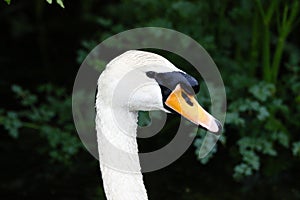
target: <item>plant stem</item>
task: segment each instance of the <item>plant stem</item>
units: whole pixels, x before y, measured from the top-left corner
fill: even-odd
[[[263,51],[262,55],[263,55],[262,59],[263,65],[263,77],[265,81],[269,82],[271,81],[270,68],[270,35],[269,26],[267,25],[266,24],[263,28]]]
[[[259,44],[259,25],[258,21],[259,17],[259,14],[256,12],[254,16],[252,27],[252,33],[251,50],[251,60],[257,62],[259,53],[258,54]],[[252,70],[252,74],[254,74],[255,70]]]
[[[40,129],[40,126],[36,124],[28,122],[22,122],[22,126],[26,128],[28,128],[38,130]]]
[[[279,71],[280,63],[282,57],[284,45],[285,43],[285,39],[287,39],[283,37],[279,37],[279,40],[278,40],[275,52],[273,61],[272,66],[273,71],[272,82],[275,83],[277,82],[278,72]]]
[[[280,67],[280,64],[286,39],[287,39],[287,37],[291,31],[294,24],[296,18],[299,13],[299,5],[298,1],[295,1],[292,6],[291,9],[290,14],[288,5],[285,5],[284,11],[283,13],[281,25],[280,23],[278,23],[278,27],[279,37],[276,47],[273,60],[272,67],[273,71],[272,78],[273,83],[276,83],[277,80]]]

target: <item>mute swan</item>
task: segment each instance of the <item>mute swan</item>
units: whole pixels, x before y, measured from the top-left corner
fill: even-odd
[[[166,112],[176,112],[192,122],[203,127],[209,131],[219,135],[222,129],[221,123],[204,110],[198,103],[194,96],[194,91],[198,93],[199,87],[198,82],[193,77],[178,69],[173,64],[163,57],[156,54],[143,51],[134,50],[130,50],[117,57],[108,63],[98,80],[98,91],[96,99],[96,127],[100,165],[105,193],[108,200],[148,200],[147,193],[143,181],[143,177],[141,172],[136,138],[137,120],[138,111],[141,110],[147,111],[152,110],[162,110]],[[129,101],[121,95],[116,99],[114,94],[119,93],[127,94],[126,84],[117,84],[130,72],[134,72],[133,76],[127,80],[129,88],[137,78],[142,86],[137,88]],[[126,169],[133,169],[133,173],[131,170],[120,170],[115,167],[109,165],[110,160],[114,160],[114,162],[122,162],[122,166],[126,164]],[[129,152],[128,156],[118,153],[111,152],[111,145],[124,152]],[[121,85],[123,89],[117,90]],[[123,129],[118,123],[125,127]],[[119,118],[122,122],[118,122]]]

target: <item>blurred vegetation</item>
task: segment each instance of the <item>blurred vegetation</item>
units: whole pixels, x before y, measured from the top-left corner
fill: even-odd
[[[299,36],[300,8],[299,1],[287,1],[279,0],[269,1],[261,0],[249,1],[245,0],[237,1],[184,1],[122,0],[97,4],[90,0],[80,3],[76,2],[77,9],[69,1],[62,13],[74,9],[72,15],[77,16],[85,30],[81,30],[81,35],[77,37],[76,54],[72,58],[78,67],[91,49],[100,42],[112,35],[131,28],[147,26],[156,26],[174,29],[189,35],[197,41],[210,53],[220,70],[225,84],[228,100],[228,107],[224,133],[221,140],[209,156],[199,161],[206,166],[191,162],[191,175],[179,166],[173,173],[179,172],[180,180],[187,177],[194,178],[198,171],[209,174],[194,186],[187,186],[182,192],[175,187],[180,183],[166,182],[170,185],[168,190],[173,192],[173,199],[239,199],[243,197],[247,199],[257,198],[284,199],[300,199],[300,184],[295,180],[300,178],[298,167],[300,163],[300,76],[300,55]],[[0,108],[0,125],[16,140],[24,133],[33,131],[46,144],[37,147],[40,155],[47,155],[52,162],[67,168],[75,165],[74,160],[83,150],[74,128],[71,111],[70,88],[75,76],[70,77],[69,71],[77,72],[74,67],[59,66],[66,69],[61,71],[62,80],[67,77],[72,80],[67,87],[63,81],[58,81],[58,84],[45,84],[41,78],[34,87],[9,79],[10,87],[16,96],[14,106]],[[51,71],[51,60],[45,49],[45,40],[47,40],[47,27],[40,24],[37,30],[38,48],[40,48],[41,64],[46,67],[45,72]],[[5,23],[10,24],[12,40],[31,31],[29,19],[25,18],[20,23],[11,18],[7,11]],[[190,159],[197,158],[205,131],[199,131],[192,150],[197,155]],[[159,199],[155,185],[152,190],[150,184],[155,184],[161,175],[149,177],[149,192],[153,199]],[[207,185],[199,193],[196,189],[203,184],[214,184],[221,191],[218,197]],[[43,4],[36,12],[37,21],[48,23],[41,17],[46,10]],[[1,12],[17,6],[17,2],[12,2],[10,6],[1,8]],[[199,99],[207,106],[210,101],[206,96]],[[93,191],[98,199],[104,195],[96,189]],[[58,17],[51,23],[61,23]],[[214,183],[209,179],[214,179],[222,183]],[[63,7],[62,1],[56,0],[58,4]],[[64,55],[57,55],[58,59],[63,59]],[[146,121],[148,115],[139,118]],[[63,25],[54,28],[64,29]],[[74,28],[68,34],[78,30]],[[56,77],[55,71],[50,77]],[[23,88],[30,87],[31,91]],[[71,19],[66,23],[73,23]],[[146,124],[141,120],[139,124]],[[147,185],[147,175],[145,175]]]
[[[57,5],[58,3],[63,9],[64,7],[64,5],[62,0],[56,0]],[[11,2],[11,0],[3,0],[9,5]],[[50,4],[52,4],[52,0],[45,0]]]
[[[13,138],[18,138],[19,134],[19,129],[22,128],[32,129],[40,133],[40,136],[46,139],[49,145],[47,148],[44,147],[40,150],[44,153],[48,153],[51,158],[69,165],[71,157],[76,155],[82,146],[78,138],[73,136],[75,131],[71,115],[65,115],[71,110],[71,97],[66,95],[65,89],[56,87],[50,84],[46,85],[41,85],[37,87],[37,94],[33,94],[28,91],[23,89],[19,86],[15,85],[12,86],[12,90],[16,94],[16,98],[20,103],[23,108],[18,111],[7,111],[5,116],[1,116],[0,121],[4,127]],[[1,110],[2,114],[5,111]]]

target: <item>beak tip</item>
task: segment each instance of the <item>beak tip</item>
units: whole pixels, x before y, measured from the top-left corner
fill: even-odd
[[[218,128],[217,127],[217,131],[213,131],[213,133],[211,130],[212,133],[219,136],[219,134],[220,136],[223,130],[223,127],[220,121],[219,121],[215,119],[214,120]]]

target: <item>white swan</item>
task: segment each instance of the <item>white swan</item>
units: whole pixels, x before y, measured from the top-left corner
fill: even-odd
[[[194,97],[193,91],[199,89],[198,82],[192,77],[177,68],[165,58],[156,54],[143,51],[132,50],[126,52],[112,60],[100,76],[98,82],[98,90],[96,102],[96,125],[100,165],[105,193],[108,200],[146,200],[148,199],[141,172],[136,139],[137,119],[137,111],[142,110],[148,111],[153,110],[173,111],[178,113],[196,124],[200,125],[208,130],[217,134],[222,130],[220,122],[205,111],[197,102]],[[136,84],[140,84],[140,86],[133,88]]]

